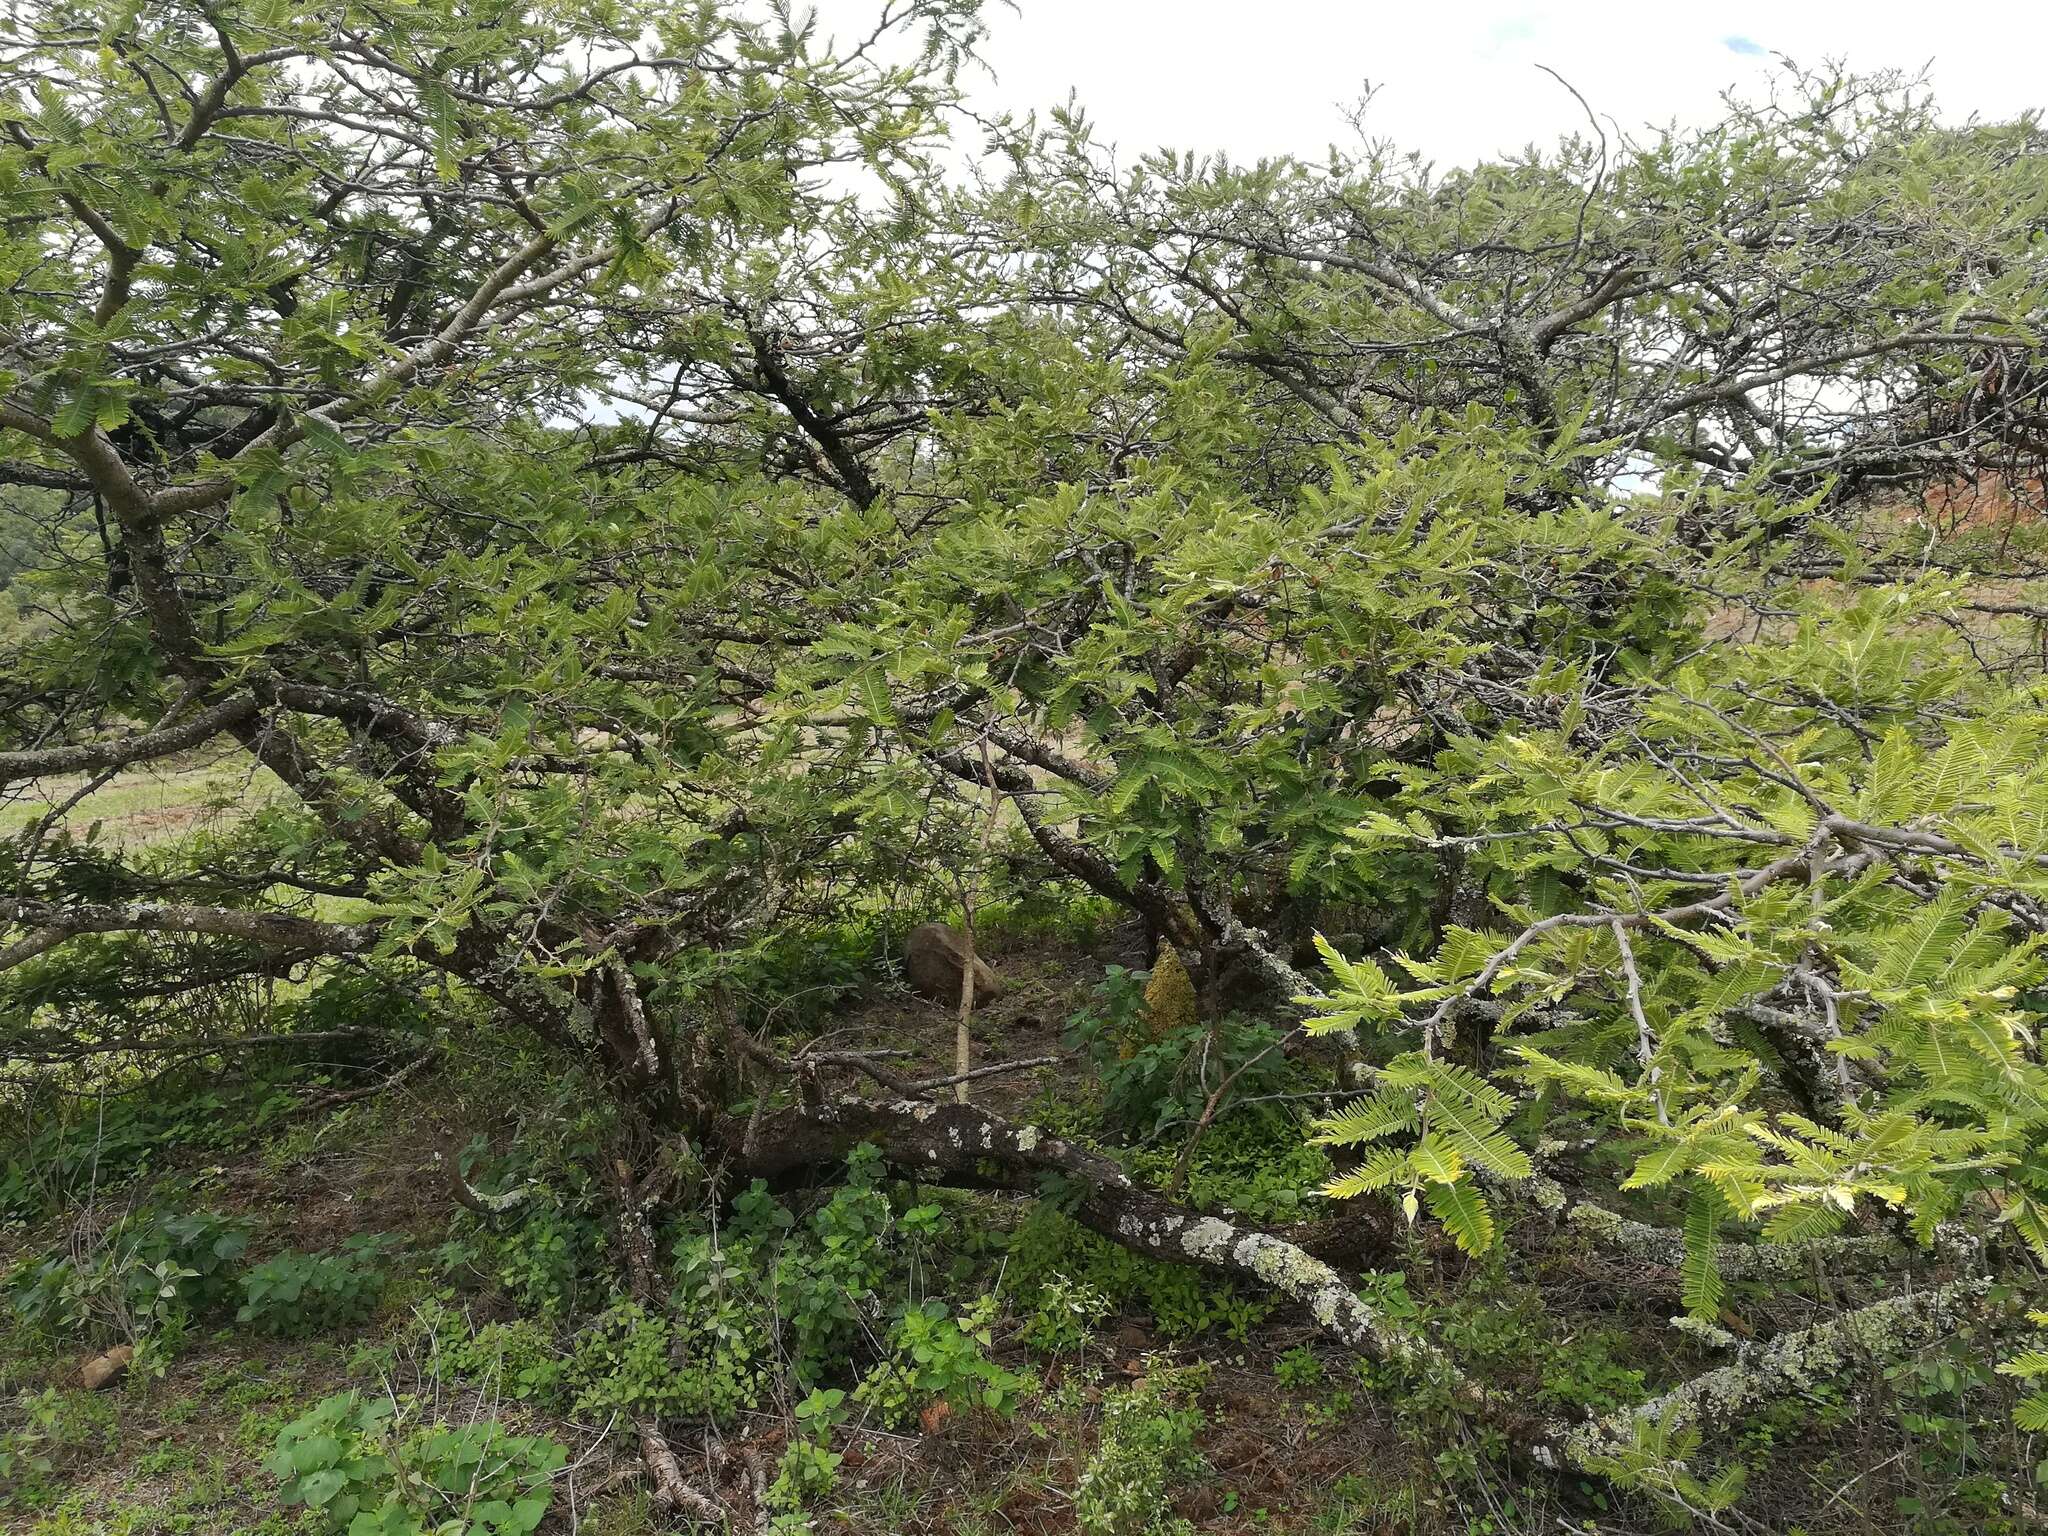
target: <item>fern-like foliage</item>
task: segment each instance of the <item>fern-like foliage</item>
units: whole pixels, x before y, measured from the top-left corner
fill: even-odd
[[[1710,1318],[1718,1316],[1724,1288],[1716,1253],[1721,1205],[1720,1197],[1713,1185],[1702,1185],[1695,1190],[1687,1209],[1683,1227],[1684,1259],[1682,1270],[1682,1297],[1689,1313],[1695,1317]]]
[[[1996,1366],[1997,1372],[2025,1382],[2048,1381],[2048,1348],[2033,1347],[2010,1357]],[[2014,1408],[2014,1422],[2018,1428],[2027,1433],[2048,1432],[2048,1384],[2025,1394]],[[2029,1311],[2028,1318],[2037,1328],[2048,1326],[2048,1312]]]
[[[1479,1254],[1493,1247],[1499,1233],[1490,1205],[1476,1185],[1476,1174],[1511,1181],[1525,1180],[1534,1172],[1528,1154],[1502,1129],[1515,1104],[1509,1095],[1466,1067],[1409,1052],[1385,1066],[1373,1091],[1319,1120],[1314,1139],[1321,1145],[1344,1148],[1373,1147],[1361,1165],[1329,1181],[1323,1192],[1336,1199],[1399,1189],[1410,1220],[1424,1202],[1466,1253]],[[1403,1148],[1374,1145],[1396,1136],[1408,1142]]]
[[[1387,1062],[1370,1092],[1319,1122],[1325,1145],[1372,1150],[1364,1166],[1331,1182],[1331,1194],[1385,1192],[1431,1208],[1467,1247],[1492,1242],[1498,1228],[1479,1188],[1530,1174],[1530,1159],[1504,1128],[1528,1097],[1567,1106],[1631,1155],[1621,1186],[1659,1203],[1684,1236],[1683,1297],[1689,1313],[1710,1318],[1725,1300],[1715,1255],[1746,1228],[1762,1243],[1812,1244],[1895,1212],[1926,1242],[1943,1223],[1972,1213],[2048,1262],[2048,1076],[2039,1036],[2048,1008],[2048,706],[2038,689],[2001,689],[1901,629],[1911,615],[1943,613],[1955,590],[1934,579],[1825,608],[1796,596],[1797,631],[1767,643],[1698,653],[1628,699],[1635,735],[1597,747],[1563,729],[1459,740],[1430,773],[1405,769],[1406,801],[1367,816],[1353,840],[1363,849],[1439,848],[1455,836],[1485,869],[1501,927],[1447,926],[1432,953],[1351,962],[1325,950],[1331,982],[1310,1027],[1349,1027],[1415,1047]],[[1446,1023],[1468,997],[1497,1019],[1487,1071],[1445,1060]]]

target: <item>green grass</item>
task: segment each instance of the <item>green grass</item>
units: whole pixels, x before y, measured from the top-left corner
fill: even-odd
[[[59,824],[80,836],[97,821],[104,839],[119,848],[140,848],[179,837],[206,826],[221,824],[283,795],[283,786],[268,772],[238,753],[200,758],[183,758],[134,768],[86,796],[64,813]],[[89,783],[89,776],[77,775],[40,780],[25,786],[0,803],[0,837],[16,835],[67,802]]]

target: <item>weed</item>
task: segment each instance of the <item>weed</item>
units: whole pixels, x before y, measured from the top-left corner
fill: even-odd
[[[31,1508],[48,1500],[51,1490],[50,1479],[66,1466],[111,1448],[114,1440],[115,1410],[111,1400],[87,1391],[52,1387],[38,1392],[21,1394],[15,1405],[19,1420],[15,1427],[0,1432],[0,1508],[12,1501]]]
[[[1089,1005],[1070,1019],[1065,1043],[1086,1056],[1100,1089],[1103,1117],[1110,1127],[1125,1133],[1156,1135],[1178,1124],[1192,1124],[1202,1112],[1214,1088],[1236,1073],[1229,1098],[1220,1105],[1280,1090],[1295,1070],[1276,1048],[1280,1032],[1265,1021],[1230,1015],[1208,1022],[1176,1023],[1161,1030],[1146,1008],[1146,988],[1152,973],[1110,966]]]
[[[131,1215],[89,1241],[21,1267],[8,1288],[9,1302],[23,1325],[49,1335],[80,1335],[91,1339],[163,1337],[173,1340],[192,1322],[224,1301],[232,1290],[234,1268],[248,1242],[244,1225],[214,1213],[147,1210]]]
[[[1025,1341],[1045,1354],[1056,1356],[1078,1352],[1092,1333],[1111,1313],[1114,1305],[1105,1293],[1083,1282],[1074,1281],[1059,1273],[1048,1276],[1040,1287],[1034,1306],[1022,1329]]]
[[[1203,1463],[1193,1444],[1203,1416],[1188,1400],[1187,1382],[1181,1374],[1156,1365],[1152,1372],[1127,1390],[1104,1395],[1097,1444],[1076,1482],[1073,1513],[1077,1527],[1090,1536],[1176,1536],[1194,1527],[1172,1514],[1167,1495],[1172,1487],[1197,1471]]]
[[[236,1319],[276,1335],[303,1335],[363,1319],[371,1313],[382,1296],[388,1277],[379,1265],[395,1241],[382,1233],[347,1238],[339,1251],[328,1253],[284,1252],[252,1268],[241,1279],[243,1302]]]
[[[1306,1346],[1296,1346],[1284,1352],[1275,1363],[1274,1372],[1276,1383],[1287,1391],[1310,1391],[1322,1385],[1326,1373],[1320,1360]]]
[[[456,1426],[408,1423],[408,1404],[349,1393],[330,1397],[280,1431],[267,1466],[283,1482],[282,1501],[307,1508],[320,1531],[362,1536],[524,1536],[539,1527],[552,1499],[551,1477],[567,1463],[566,1449],[550,1439],[512,1435],[493,1419]]]
[[[1010,1236],[1008,1276],[1020,1297],[1038,1311],[1042,1288],[1056,1277],[1063,1286],[1077,1286],[1117,1307],[1140,1305],[1151,1315],[1161,1332],[1170,1337],[1190,1337],[1215,1330],[1239,1339],[1272,1309],[1273,1302],[1245,1294],[1231,1283],[1140,1255],[1089,1232],[1051,1203],[1042,1203],[1021,1221]]]
[[[804,1529],[800,1516],[805,1507],[832,1490],[843,1456],[830,1450],[829,1441],[833,1427],[844,1414],[845,1392],[835,1389],[814,1391],[793,1410],[799,1432],[792,1438],[778,1464],[777,1476],[767,1492],[770,1505],[777,1513],[777,1525],[792,1530]]]
[[[893,1426],[907,1422],[922,1403],[937,1399],[954,1408],[977,1407],[1000,1413],[1012,1412],[1028,1383],[1025,1378],[995,1365],[986,1355],[997,1301],[985,1295],[955,1318],[944,1303],[931,1299],[905,1309],[890,1331],[890,1356],[870,1371],[856,1390],[854,1398],[876,1411],[882,1422]]]

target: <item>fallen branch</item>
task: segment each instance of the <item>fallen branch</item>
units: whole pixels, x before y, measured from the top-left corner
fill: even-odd
[[[653,1483],[655,1502],[698,1523],[723,1528],[727,1514],[722,1506],[690,1485],[683,1475],[680,1464],[652,1419],[640,1419],[634,1425],[640,1440],[642,1455]]]
[[[1245,924],[1230,908],[1226,899],[1203,903],[1220,945],[1246,955],[1264,980],[1298,1007],[1309,1008],[1322,1000],[1322,989],[1276,952],[1262,932]],[[1348,1087],[1363,1087],[1373,1076],[1355,1029],[1348,1027],[1311,1032],[1304,1023],[1289,1031],[1280,1044],[1283,1052],[1290,1056],[1304,1050],[1321,1058]],[[1206,1122],[1213,1105],[1203,1113]]]
[[[1278,1036],[1227,1074],[1208,1096],[1182,1148],[1164,1191],[1169,1197],[1178,1198],[1182,1191],[1195,1153],[1214,1121],[1228,1092],[1244,1074],[1276,1051],[1286,1051],[1307,1034],[1305,1023],[1284,1035]]]
[[[498,1218],[516,1209],[530,1198],[536,1186],[529,1181],[511,1190],[496,1194],[483,1192],[469,1182],[462,1169],[461,1154],[451,1146],[433,1151],[433,1161],[443,1171],[452,1199],[491,1226]]]
[[[328,1090],[302,1100],[297,1107],[297,1112],[304,1113],[328,1111],[344,1105],[386,1093],[420,1072],[437,1059],[437,1053],[430,1049],[417,1056],[403,1066],[372,1083],[348,1089]]]
[[[1060,1055],[1039,1056],[989,1064],[945,1077],[924,1080],[910,1085],[914,1093],[921,1094],[962,1083],[1038,1069],[1059,1064],[1068,1058]]]
[[[652,1228],[645,1214],[642,1194],[631,1164],[621,1157],[613,1160],[612,1169],[618,1212],[618,1238],[631,1296],[653,1315],[664,1307]],[[690,1485],[653,1415],[634,1420],[643,1458],[653,1484],[655,1502],[696,1522],[724,1529],[727,1519],[722,1504]]]
[[[1962,1322],[1981,1315],[1992,1282],[1985,1278],[1972,1278],[1893,1298],[1853,1311],[1814,1327],[1782,1335],[1742,1360],[1703,1374],[1647,1402],[1578,1427],[1557,1427],[1547,1439],[1530,1447],[1540,1461],[1554,1468],[1569,1463],[1597,1472],[1639,1449],[1645,1430],[1734,1419],[1773,1399],[1802,1393],[1859,1367],[1930,1345]]]
[[[881,1067],[878,1062],[909,1056],[909,1051],[897,1049],[876,1049],[845,1051],[805,1049],[786,1057],[770,1049],[742,1031],[735,1030],[732,1035],[733,1045],[746,1057],[797,1081],[802,1091],[815,1092],[819,1069],[830,1067],[844,1068],[867,1076],[887,1091],[903,1097],[913,1097],[918,1090],[909,1081]]]
[[[871,1145],[904,1170],[946,1181],[1038,1193],[1049,1175],[1064,1178],[1078,1188],[1073,1213],[1084,1225],[1126,1248],[1164,1261],[1219,1270],[1304,1305],[1320,1332],[1375,1361],[1397,1364],[1423,1377],[1445,1383],[1465,1406],[1498,1422],[1514,1418],[1507,1405],[1493,1402],[1435,1345],[1369,1306],[1337,1270],[1289,1241],[1185,1208],[1135,1183],[1111,1160],[1028,1125],[1013,1124],[972,1105],[901,1100],[893,1102],[858,1101],[774,1111],[764,1117],[748,1154],[739,1156],[735,1167],[751,1176],[770,1177],[839,1164],[856,1146]],[[737,1127],[728,1139],[737,1151],[743,1134]]]
[[[1714,1247],[1716,1268],[1724,1277],[1801,1279],[1811,1274],[1816,1264],[1830,1274],[1891,1269],[1909,1261],[1923,1251],[1888,1235],[1830,1235],[1791,1243],[1717,1243]],[[1625,1218],[1602,1207],[1581,1202],[1569,1211],[1565,1223],[1622,1257],[1676,1269],[1683,1264],[1685,1249],[1682,1233]],[[1958,1231],[1937,1233],[1938,1251],[1961,1247],[1968,1241]]]
[[[737,1165],[750,1176],[771,1177],[832,1166],[859,1145],[872,1145],[907,1172],[957,1184],[1040,1192],[1049,1176],[1065,1179],[1079,1189],[1071,1211],[1085,1226],[1127,1248],[1163,1261],[1217,1270],[1304,1305],[1320,1333],[1372,1360],[1393,1364],[1448,1388],[1459,1405],[1502,1431],[1545,1466],[1604,1471],[1639,1443],[1643,1426],[1727,1420],[1766,1400],[1800,1391],[1877,1358],[1924,1346],[1979,1310],[1990,1282],[1976,1278],[1885,1301],[1777,1340],[1730,1366],[1712,1371],[1637,1407],[1585,1425],[1541,1424],[1473,1382],[1434,1342],[1397,1324],[1364,1302],[1336,1269],[1283,1238],[1184,1208],[1135,1183],[1114,1163],[1094,1152],[968,1105],[905,1100],[892,1102],[859,1101],[775,1111],[764,1117],[750,1154]],[[1877,1251],[1881,1240],[1844,1238],[1845,1252]],[[1761,1256],[1772,1250],[1755,1246],[1742,1251]]]

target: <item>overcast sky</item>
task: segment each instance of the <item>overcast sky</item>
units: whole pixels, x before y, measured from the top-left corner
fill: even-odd
[[[1448,165],[1555,138],[1585,124],[1578,104],[1536,65],[1548,65],[1572,81],[1597,111],[1633,131],[1650,124],[1712,120],[1723,88],[1760,87],[1782,53],[1809,64],[1840,57],[1857,69],[1929,67],[1936,96],[1949,116],[2010,116],[2027,107],[2048,107],[2048,5],[2005,0],[1958,3],[1827,0],[1522,4],[1483,0],[1026,0],[1016,15],[991,0],[992,36],[983,53],[996,75],[970,81],[971,96],[985,108],[1044,108],[1075,90],[1104,137],[1126,148],[1226,149],[1240,160],[1281,152],[1316,155],[1332,141],[1353,142],[1341,112],[1368,80],[1378,87],[1367,128]],[[847,37],[872,23],[878,0],[811,0],[824,28]]]

